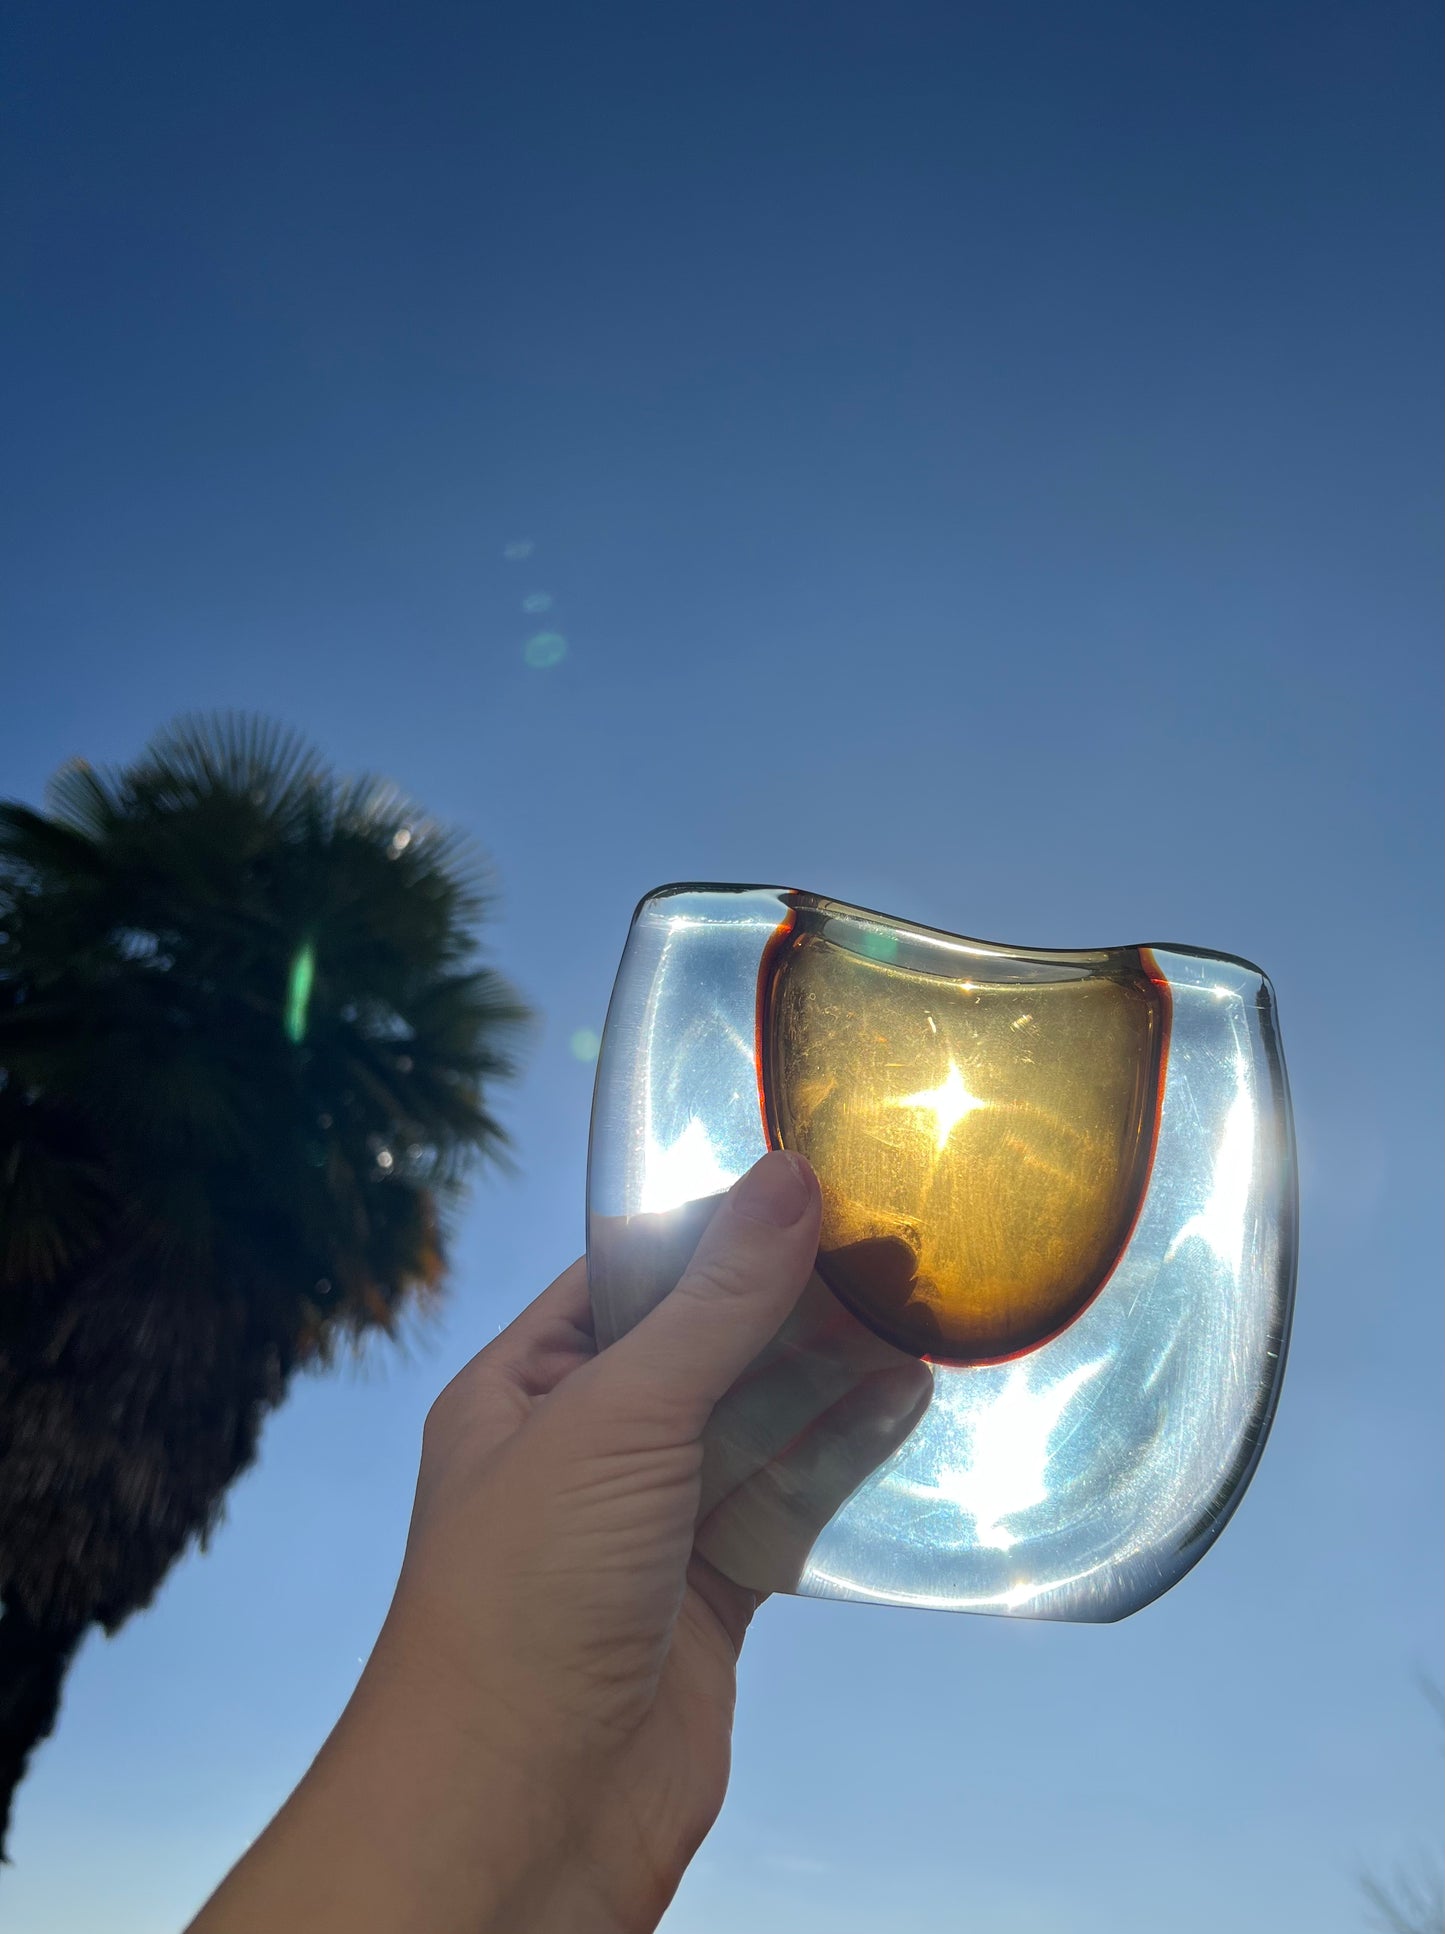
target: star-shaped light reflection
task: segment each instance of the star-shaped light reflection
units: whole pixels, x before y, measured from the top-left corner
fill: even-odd
[[[937,1152],[942,1153],[946,1148],[954,1128],[973,1111],[988,1106],[986,1102],[969,1091],[956,1064],[950,1059],[946,1078],[937,1088],[894,1099],[889,1105],[932,1112],[935,1116]]]

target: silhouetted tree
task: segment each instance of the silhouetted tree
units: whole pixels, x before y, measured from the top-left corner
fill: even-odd
[[[1438,1853],[1419,1851],[1413,1859],[1400,1863],[1390,1874],[1368,1873],[1361,1882],[1369,1913],[1369,1924],[1383,1934],[1445,1934],[1445,1868]],[[1422,1675],[1418,1680],[1420,1689],[1439,1720],[1445,1723],[1445,1690],[1432,1680]]]
[[[12,1795],[33,1748],[53,1727],[66,1668],[92,1622],[112,1631],[150,1599],[176,1556],[215,1527],[228,1485],[254,1456],[260,1425],[299,1368],[324,1364],[339,1344],[394,1321],[443,1276],[445,1215],[472,1160],[498,1153],[504,1138],[487,1104],[526,1011],[475,951],[485,905],[476,855],[378,781],[341,782],[297,739],[256,720],[187,721],[156,739],[136,764],[109,775],[75,762],[56,777],[44,812],[0,805],[0,1847]]]
[[[1371,1925],[1383,1934],[1441,1934],[1445,1926],[1445,1892],[1438,1871],[1422,1863],[1418,1868],[1401,1866],[1388,1878],[1368,1875],[1361,1885],[1370,1910]]]

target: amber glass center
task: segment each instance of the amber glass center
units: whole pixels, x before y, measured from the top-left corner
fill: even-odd
[[[759,1006],[764,1103],[770,1141],[806,1154],[819,1176],[825,1203],[818,1271],[834,1293],[874,1330],[903,1349],[950,1364],[996,1361],[1037,1346],[1071,1322],[1104,1284],[1129,1236],[1148,1179],[1168,1021],[1167,990],[1149,974],[1137,949],[1092,956],[1088,968],[1051,970],[1025,955],[1027,979],[1011,978],[1007,956],[951,957],[942,973],[918,971],[886,957],[899,951],[885,933],[862,936],[877,959],[802,922],[776,942],[764,967]]]

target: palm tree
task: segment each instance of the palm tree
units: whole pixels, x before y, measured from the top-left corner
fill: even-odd
[[[509,987],[477,957],[475,928],[487,909],[476,855],[382,783],[338,780],[302,742],[262,721],[228,718],[183,722],[154,740],[136,764],[106,775],[74,762],[53,781],[45,812],[0,804],[0,1850],[14,1790],[34,1746],[53,1728],[66,1667],[92,1623],[111,1632],[151,1598],[176,1556],[216,1526],[227,1487],[254,1457],[260,1426],[299,1368],[320,1366],[364,1332],[389,1329],[443,1278],[447,1219],[469,1166],[505,1143],[488,1103],[526,1013]]]

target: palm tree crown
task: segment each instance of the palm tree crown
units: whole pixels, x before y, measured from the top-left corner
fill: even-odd
[[[339,1340],[382,1327],[442,1278],[446,1219],[470,1165],[504,1147],[488,1094],[508,1074],[524,1008],[476,950],[486,903],[477,856],[377,780],[340,781],[296,738],[257,720],[186,721],[156,739],[137,763],[111,775],[72,763],[53,782],[46,812],[0,805],[0,1600],[0,1804],[53,1719],[63,1667],[90,1622],[112,1629],[149,1598],[180,1550],[214,1526],[228,1485],[254,1454],[260,1423],[299,1366],[324,1361]]]

